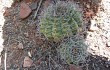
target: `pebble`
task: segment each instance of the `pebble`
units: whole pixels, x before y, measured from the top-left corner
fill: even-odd
[[[30,68],[32,66],[33,60],[31,59],[27,56],[24,58],[23,68],[24,67]]]
[[[20,8],[20,18],[23,19],[28,17],[32,11],[28,5],[26,3],[22,2]]]
[[[19,43],[18,46],[19,49],[23,49],[23,44],[21,43]]]
[[[90,8],[90,5],[87,4],[86,7],[89,8]]]

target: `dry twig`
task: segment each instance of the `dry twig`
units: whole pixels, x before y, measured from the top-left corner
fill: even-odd
[[[38,7],[36,13],[35,11],[34,20],[36,17],[38,12],[42,2],[42,0],[40,0]]]
[[[5,70],[7,70],[7,66],[6,62],[7,58],[7,50],[5,51],[5,55],[4,64]]]

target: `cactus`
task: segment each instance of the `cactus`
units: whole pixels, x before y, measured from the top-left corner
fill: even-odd
[[[88,55],[87,52],[87,45],[84,45],[86,44],[82,42],[84,42],[83,39],[77,39],[74,37],[75,38],[70,38],[61,43],[58,47],[58,50],[62,59],[64,59],[68,64],[72,63],[76,65],[77,65],[81,62],[84,62],[87,55]]]
[[[58,41],[65,37],[69,36],[73,36],[72,35],[77,33],[79,25],[80,27],[82,22],[81,18],[81,14],[77,11],[75,10],[74,5],[69,2],[66,3],[62,1],[57,2],[54,6],[54,4],[50,5],[43,13],[43,15],[40,20],[40,32],[44,34],[47,39],[50,40]]]

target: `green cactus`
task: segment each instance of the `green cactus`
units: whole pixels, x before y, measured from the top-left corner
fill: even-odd
[[[81,18],[81,14],[77,11],[75,10],[74,5],[69,2],[65,3],[66,2],[58,1],[60,2],[56,3],[56,5],[53,5],[53,4],[48,7],[43,13],[43,17],[41,17],[40,22],[40,32],[44,34],[47,39],[50,40],[58,41],[63,38],[67,36],[72,36],[72,35],[77,33],[79,25],[80,27],[82,22]]]
[[[84,42],[83,39],[76,39],[76,37],[72,38],[70,38],[61,43],[58,47],[58,50],[61,56],[61,58],[65,60],[68,64],[72,63],[76,65],[77,65],[81,62],[85,61],[85,57],[87,56],[87,45],[84,45],[86,44],[82,42]]]

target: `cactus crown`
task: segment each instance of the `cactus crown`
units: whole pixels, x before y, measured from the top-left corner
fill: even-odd
[[[77,33],[77,30],[80,25],[81,27],[81,21],[82,23],[81,18],[81,14],[77,11],[75,10],[74,5],[73,5],[69,2],[65,3],[65,2],[60,1],[54,5],[53,4],[48,7],[43,13],[43,17],[41,17],[40,22],[40,32],[44,34],[47,39],[57,41],[67,36],[70,36]]]

